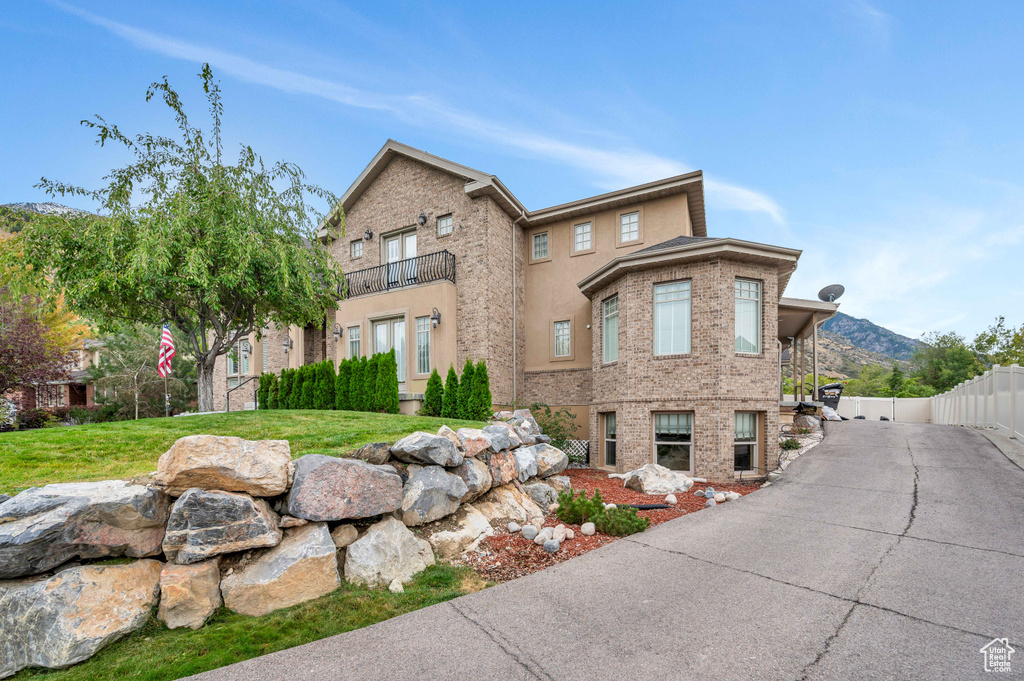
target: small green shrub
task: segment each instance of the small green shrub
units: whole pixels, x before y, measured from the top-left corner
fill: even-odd
[[[484,360],[480,360],[475,367],[473,378],[473,385],[468,418],[485,421],[492,416],[492,399],[487,368]]]
[[[335,396],[335,409],[340,410],[348,410],[351,408],[349,391],[350,387],[352,360],[345,359],[340,362],[336,379]]]
[[[300,375],[302,378],[302,389],[299,404],[299,408],[304,409],[312,409],[315,407],[314,396],[316,391],[317,381],[317,369],[316,365],[304,365],[300,370]]]
[[[424,404],[422,410],[422,415],[437,417],[442,415],[444,395],[444,388],[442,380],[435,366],[431,373],[426,386],[424,397]]]
[[[556,448],[565,449],[566,441],[574,438],[580,427],[576,422],[576,414],[564,407],[554,412],[549,405],[542,403],[534,403],[528,406],[531,412],[544,434],[551,438],[551,444]]]
[[[801,448],[801,444],[798,439],[793,438],[789,438],[783,441],[782,441],[780,445],[782,449],[787,450],[795,450]]]
[[[473,404],[475,364],[467,358],[459,382],[458,395],[457,418],[474,421],[475,417]]]
[[[313,399],[313,408],[320,410],[335,409],[335,387],[336,377],[333,360],[327,359],[313,365],[312,373],[315,375]]]
[[[280,382],[276,374],[270,374],[269,383],[267,391],[266,404],[265,409],[276,409],[279,407],[278,400]]]
[[[625,536],[646,530],[650,525],[650,519],[637,515],[637,509],[630,507],[617,507],[606,511],[595,520],[595,526],[598,531],[615,536]]]
[[[646,530],[650,524],[649,519],[638,515],[635,508],[627,507],[618,507],[607,510],[599,489],[594,491],[594,495],[589,499],[585,490],[581,490],[575,496],[570,489],[559,493],[558,498],[559,507],[557,512],[558,518],[564,522],[578,525],[592,521],[599,532],[615,536],[625,536]]]
[[[384,413],[398,414],[400,410],[399,390],[397,372],[397,363],[395,350],[391,348],[389,352],[381,354],[379,359],[377,381],[375,390],[376,406],[376,411]]]
[[[442,417],[455,419],[459,417],[458,410],[458,405],[459,383],[458,376],[453,366],[450,365],[445,384],[442,399]]]

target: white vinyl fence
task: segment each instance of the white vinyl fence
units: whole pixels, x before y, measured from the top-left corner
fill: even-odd
[[[931,421],[931,398],[901,398],[841,396],[837,411],[838,415],[851,419],[861,416],[868,420],[878,420],[883,416],[890,420],[909,423],[927,423]],[[792,396],[786,395],[787,400]]]
[[[990,371],[960,384],[946,393],[930,398],[932,422],[943,424],[978,428],[993,429],[1011,438],[1024,438],[1024,368],[1014,365],[1003,367],[996,365]]]

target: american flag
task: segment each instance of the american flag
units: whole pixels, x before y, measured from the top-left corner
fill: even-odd
[[[158,358],[158,372],[160,376],[165,378],[171,373],[171,361],[175,354],[175,348],[171,332],[169,327],[166,323],[163,327],[161,341]]]

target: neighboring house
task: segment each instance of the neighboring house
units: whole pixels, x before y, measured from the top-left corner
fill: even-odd
[[[326,228],[319,233],[346,274],[346,290],[333,317],[307,328],[269,329],[234,359],[217,361],[215,404],[223,410],[227,388],[266,371],[396,349],[403,413],[418,410],[432,368],[444,375],[450,364],[460,371],[465,359],[486,360],[495,405],[542,403],[576,412],[594,466],[623,471],[654,462],[716,480],[732,479],[738,473],[773,468],[778,456],[781,345],[816,335],[817,327],[836,312],[835,303],[781,298],[799,258],[800,250],[706,235],[703,174],[699,171],[540,210],[528,211],[498,178],[390,140],[343,195],[345,235],[334,239]],[[231,409],[252,408],[255,380],[231,395]]]
[[[22,409],[66,407],[64,406],[87,406],[94,405],[94,386],[87,382],[89,368],[98,364],[102,343],[94,339],[85,339],[81,347],[73,352],[73,366],[68,379],[25,387],[10,397]]]

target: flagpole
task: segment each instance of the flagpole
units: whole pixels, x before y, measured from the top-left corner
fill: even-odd
[[[169,400],[168,379],[166,375],[164,376],[165,394],[165,417],[169,417],[170,405]]]

